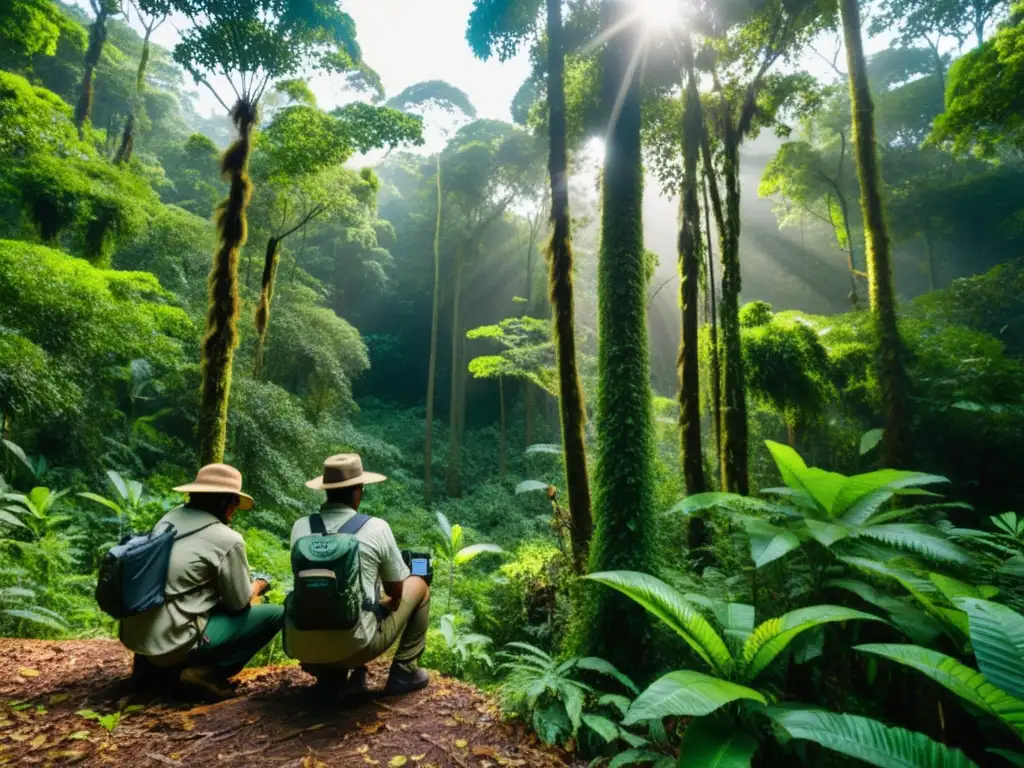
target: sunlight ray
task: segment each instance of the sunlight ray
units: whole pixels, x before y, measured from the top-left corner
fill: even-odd
[[[609,137],[617,121],[619,116],[631,83],[642,60],[646,60],[646,47],[641,44],[634,51],[618,93],[610,116],[606,133],[606,138]]]

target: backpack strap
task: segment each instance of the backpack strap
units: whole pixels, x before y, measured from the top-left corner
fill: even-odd
[[[213,526],[221,523],[221,521],[217,520],[185,533],[179,535],[175,533],[174,540],[176,542]]]
[[[321,515],[318,512],[311,515],[309,519],[311,532],[316,535],[324,536],[327,535],[327,531],[325,523]]]
[[[341,527],[338,532],[342,534],[355,534],[368,522],[371,516],[357,513],[347,520]]]

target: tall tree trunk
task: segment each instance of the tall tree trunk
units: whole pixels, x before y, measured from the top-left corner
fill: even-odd
[[[437,208],[433,246],[434,276],[430,348],[429,354],[426,402],[424,491],[426,503],[430,504],[432,500],[432,432],[435,394],[438,339],[440,316],[440,245],[442,221],[442,208],[443,198],[441,156],[439,151],[436,158],[436,178]]]
[[[698,344],[699,271],[701,260],[700,210],[697,188],[697,170],[702,122],[699,95],[692,65],[692,48],[688,43],[684,50],[687,66],[683,127],[683,181],[680,212],[681,219],[677,242],[680,277],[681,341],[678,359],[679,379],[680,435],[683,474],[688,496],[706,491],[703,462],[700,417],[700,390]],[[692,515],[689,520],[688,543],[692,554],[707,544],[705,520],[701,515]]]
[[[653,422],[646,310],[647,276],[643,245],[640,64],[644,31],[629,0],[605,0],[602,4],[602,27],[622,29],[604,46],[602,110],[609,118],[601,191],[601,239],[598,273],[599,349],[598,357],[597,452],[594,504],[595,531],[590,556],[590,571],[648,569],[651,563],[654,492]],[[642,607],[611,590],[598,590],[587,630],[587,652],[607,659],[629,673],[639,671],[645,654],[648,620]]]
[[[465,373],[463,362],[464,333],[462,329],[461,306],[462,280],[466,246],[460,243],[457,247],[454,269],[454,281],[451,334],[451,363],[448,464],[446,485],[448,494],[455,497],[460,496],[460,458],[462,427],[462,409],[463,405],[462,382]]]
[[[96,17],[89,29],[89,40],[84,59],[84,69],[79,98],[75,110],[75,122],[80,140],[84,138],[85,125],[91,118],[93,102],[93,88],[95,72],[101,57],[103,48],[107,37],[107,21],[110,14],[106,5],[102,3],[94,6]]]
[[[711,372],[711,397],[712,421],[715,438],[715,455],[720,476],[721,470],[720,464],[722,447],[721,422],[721,381],[720,358],[718,338],[718,319],[716,277],[714,262],[711,231],[711,212],[708,197],[708,183],[705,175],[703,186],[703,197],[704,201],[707,257],[707,277],[710,296]]]
[[[547,0],[549,125],[549,171],[552,200],[551,217],[552,235],[549,247],[549,293],[554,321],[554,333],[559,380],[559,404],[574,563],[577,573],[585,572],[593,526],[584,437],[585,410],[577,363],[573,279],[573,259],[569,202],[564,75],[565,56],[561,12],[561,0]]]
[[[134,146],[134,135],[136,116],[138,111],[141,106],[142,96],[145,86],[145,76],[150,54],[150,38],[155,24],[145,28],[145,33],[143,39],[143,46],[138,66],[134,94],[131,109],[126,119],[122,133],[120,145],[114,159],[116,165],[128,162],[131,157]]]
[[[231,117],[238,131],[238,139],[225,151],[221,165],[221,173],[229,179],[229,197],[219,206],[216,217],[220,243],[214,257],[208,281],[209,297],[205,334],[202,344],[201,375],[201,400],[198,424],[201,464],[223,462],[228,422],[228,410],[234,351],[238,341],[237,323],[240,301],[238,290],[238,268],[239,252],[246,242],[247,232],[246,210],[253,189],[248,174],[248,163],[251,150],[251,136],[256,117],[254,106],[241,100],[233,107]]]
[[[507,473],[507,441],[506,418],[505,399],[503,381],[503,377],[498,376],[499,394],[500,433],[499,442],[499,458],[500,478],[504,480]]]
[[[870,302],[879,344],[879,378],[884,416],[883,458],[888,467],[902,467],[906,465],[910,448],[908,379],[904,365],[902,344],[897,324],[890,249],[891,245],[884,214],[874,126],[873,107],[863,49],[858,0],[841,0],[841,11],[848,66],[854,143],[861,190],[861,205],[865,228],[866,257]]]
[[[841,141],[841,150],[837,173],[837,179],[832,185],[838,199],[843,220],[845,238],[847,242],[848,270],[850,274],[851,286],[850,301],[854,310],[859,309],[859,293],[857,288],[854,240],[850,223],[849,205],[843,189],[843,183],[847,142],[845,132],[838,131]]]
[[[270,312],[276,274],[278,266],[281,240],[271,235],[266,246],[264,267],[262,277],[261,292],[255,316],[255,325],[258,336],[253,373],[253,378],[260,379],[263,369],[266,337],[269,324]]]
[[[739,254],[740,222],[739,137],[727,119],[724,145],[725,225],[720,235],[722,260],[722,301],[721,324],[724,359],[723,389],[724,393],[722,452],[722,487],[724,491],[746,495],[749,491],[748,462],[748,433],[739,316],[739,300],[741,281]]]

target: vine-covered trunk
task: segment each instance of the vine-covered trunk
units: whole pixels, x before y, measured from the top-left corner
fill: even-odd
[[[113,162],[118,165],[129,161],[134,147],[134,136],[136,115],[141,105],[142,96],[145,86],[145,76],[150,56],[150,38],[154,27],[146,27],[143,41],[143,45],[136,76],[135,91],[131,108],[125,122],[119,147]]]
[[[255,122],[255,107],[241,99],[234,106],[231,116],[238,132],[238,139],[225,151],[221,165],[222,174],[229,178],[229,195],[219,207],[216,216],[219,239],[208,280],[209,298],[205,334],[202,344],[201,375],[201,400],[198,424],[201,464],[223,462],[228,420],[228,410],[234,350],[238,342],[237,323],[240,301],[238,290],[238,269],[239,253],[246,240],[247,232],[246,210],[253,189],[248,175],[252,128]]]
[[[841,0],[841,11],[848,66],[854,144],[861,191],[861,205],[865,230],[865,244],[870,304],[878,339],[878,369],[884,421],[883,459],[888,467],[906,466],[910,446],[908,381],[904,365],[902,343],[898,331],[892,273],[891,246],[884,214],[875,133],[873,106],[863,49],[858,0]]]
[[[432,501],[432,432],[435,394],[438,339],[440,316],[440,244],[442,220],[442,207],[443,197],[441,155],[439,151],[436,158],[436,180],[437,208],[433,246],[434,275],[431,332],[428,369],[426,403],[424,490],[425,499],[428,504]]]
[[[711,373],[711,396],[712,424],[715,437],[715,454],[719,475],[721,471],[721,452],[722,448],[721,423],[721,382],[720,355],[718,337],[718,318],[716,276],[714,264],[711,229],[711,212],[708,197],[708,182],[705,176],[703,186],[703,197],[704,201],[707,257],[707,278],[710,297]]]
[[[585,570],[593,527],[584,437],[585,411],[576,353],[573,263],[569,201],[564,76],[564,47],[560,0],[547,0],[547,24],[549,40],[549,170],[552,198],[551,218],[552,235],[549,247],[549,292],[554,321],[553,325],[559,380],[559,405],[574,564],[579,574]]]
[[[697,163],[699,151],[700,109],[699,96],[694,79],[690,76],[686,88],[683,131],[683,183],[680,212],[681,218],[677,244],[680,276],[681,343],[678,357],[681,449],[684,478],[688,495],[706,491],[702,460],[699,397],[698,336],[699,271],[701,254],[700,214],[697,190]]]
[[[253,377],[259,379],[262,374],[264,362],[265,345],[269,324],[271,305],[279,260],[281,239],[271,236],[268,240],[266,247],[260,297],[255,314],[255,324],[258,337],[254,364]]]
[[[456,497],[461,493],[460,460],[462,426],[464,363],[463,365],[464,335],[462,328],[461,305],[462,281],[465,256],[465,245],[460,243],[457,247],[454,269],[454,279],[451,336],[451,367],[449,425],[449,444],[446,488],[449,495]]]
[[[636,22],[633,3],[628,0],[606,0],[602,5],[602,28],[621,27],[621,31],[607,43],[603,53],[602,111],[609,117],[601,190],[601,240],[598,271],[599,350],[598,355],[597,452],[594,489],[594,531],[590,559],[590,571],[649,569],[651,561],[654,490],[653,422],[646,314],[647,275],[643,246],[640,63],[644,26]],[[596,591],[587,627],[586,652],[606,658],[627,672],[640,670],[645,652],[648,622],[644,609],[609,589]]]
[[[681,455],[686,492],[691,495],[706,492],[703,462],[700,416],[700,388],[698,346],[699,273],[701,258],[700,210],[697,188],[697,165],[700,148],[701,112],[696,80],[691,65],[687,78],[682,132],[683,148],[683,181],[680,211],[680,226],[677,245],[680,277],[681,339],[678,357]],[[688,527],[688,543],[692,554],[706,545],[706,526],[702,515],[691,515]],[[692,59],[692,51],[688,48],[683,54]]]
[[[724,491],[746,495],[749,490],[748,465],[748,432],[739,318],[739,301],[741,282],[739,254],[740,218],[739,138],[727,124],[723,150],[724,157],[723,176],[725,187],[724,227],[720,233],[722,269],[721,335],[724,355],[722,437],[722,487]]]
[[[75,110],[75,122],[80,140],[84,138],[85,125],[91,118],[93,102],[93,90],[95,71],[100,60],[107,36],[107,21],[109,17],[109,9],[102,3],[98,8],[97,15],[89,30],[89,40],[84,59],[84,68],[79,97]]]

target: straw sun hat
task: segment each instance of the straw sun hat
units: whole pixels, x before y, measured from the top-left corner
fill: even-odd
[[[306,486],[315,490],[326,490],[378,483],[387,479],[384,475],[364,471],[361,459],[358,454],[339,454],[325,459],[323,474],[315,479],[306,482]]]
[[[254,499],[241,491],[242,483],[241,473],[235,468],[229,465],[217,463],[203,466],[198,472],[194,482],[172,489],[178,492],[189,493],[205,493],[236,494],[240,499],[239,509],[244,510],[253,509]]]

